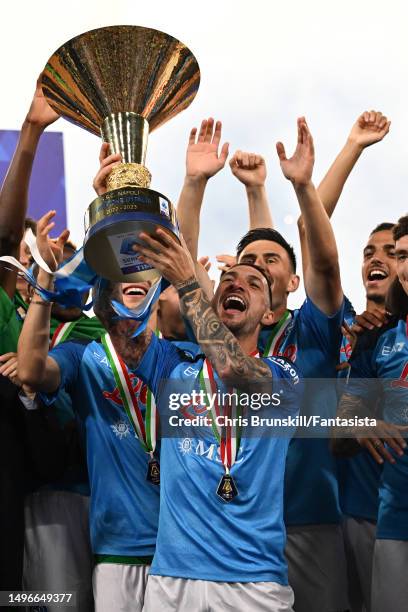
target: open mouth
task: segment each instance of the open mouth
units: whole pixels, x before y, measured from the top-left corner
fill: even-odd
[[[236,312],[234,311],[244,312],[247,308],[245,301],[240,297],[236,295],[230,295],[222,302],[223,308],[226,312]]]
[[[142,284],[136,284],[128,285],[123,288],[123,295],[127,296],[131,296],[144,297],[146,296],[150,287],[151,286],[146,283]]]
[[[381,281],[387,278],[388,274],[383,270],[379,269],[372,269],[369,273],[367,279],[372,282],[376,282]]]

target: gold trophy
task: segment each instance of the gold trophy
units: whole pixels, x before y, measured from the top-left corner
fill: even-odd
[[[199,66],[193,54],[184,44],[167,34],[153,29],[136,26],[112,26],[93,30],[73,38],[58,49],[47,62],[42,77],[42,89],[49,105],[66,119],[97,135],[110,144],[110,153],[121,153],[122,163],[113,169],[107,180],[108,192],[97,198],[88,207],[85,217],[84,258],[96,273],[107,279],[120,282],[155,281],[159,278],[159,271],[140,261],[136,251],[140,232],[152,232],[158,225],[177,237],[178,229],[174,207],[167,197],[149,188],[151,176],[145,165],[148,134],[190,105],[197,92],[200,80]]]

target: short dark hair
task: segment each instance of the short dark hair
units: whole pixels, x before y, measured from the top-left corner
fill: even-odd
[[[270,228],[257,228],[249,231],[242,237],[237,246],[237,258],[239,258],[243,250],[250,244],[257,241],[265,240],[277,243],[284,248],[288,255],[294,272],[296,272],[296,256],[293,248],[277,230]]]
[[[370,236],[378,232],[382,231],[391,230],[393,229],[395,225],[394,223],[387,222],[383,222],[379,224],[370,232]]]
[[[393,236],[395,241],[399,240],[402,236],[408,235],[408,215],[404,215],[406,216],[401,217],[395,225],[393,231]]]
[[[244,266],[251,267],[255,269],[261,273],[267,282],[268,292],[270,304],[272,308],[272,280],[268,272],[259,266],[255,264],[249,263],[236,263],[228,269],[223,271],[221,274],[220,279],[226,274],[230,272],[233,269],[239,266]]]

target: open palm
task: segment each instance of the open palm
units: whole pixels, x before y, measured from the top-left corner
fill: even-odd
[[[37,231],[36,240],[39,253],[52,272],[54,272],[63,261],[64,246],[69,236],[69,230],[64,230],[56,240],[50,239],[49,233],[55,224],[52,220],[55,216],[55,211],[49,211],[37,222]]]
[[[314,160],[314,149],[313,140],[304,117],[298,119],[298,141],[293,157],[287,158],[284,146],[280,141],[276,146],[282,171],[286,178],[296,185],[304,185],[310,182],[312,175]]]
[[[221,138],[221,131],[222,127],[221,122],[217,121],[214,128],[214,120],[210,118],[207,120],[203,120],[197,137],[197,129],[193,128],[190,134],[186,160],[186,170],[187,176],[210,178],[224,167],[228,154],[228,142],[222,146],[220,153],[218,152]]]

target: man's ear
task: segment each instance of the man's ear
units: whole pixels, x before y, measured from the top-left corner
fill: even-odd
[[[261,323],[264,326],[268,326],[273,324],[275,319],[275,316],[273,311],[269,309],[264,313],[264,314],[262,318]]]
[[[288,284],[287,287],[287,292],[290,293],[295,291],[298,289],[300,282],[300,277],[296,274],[292,274]]]

